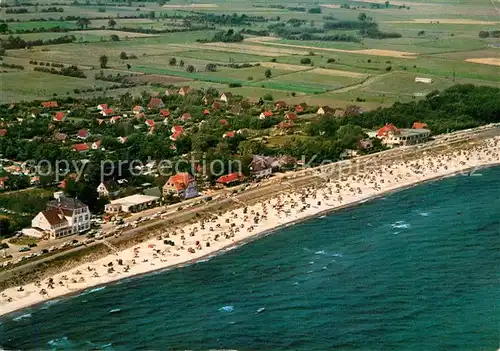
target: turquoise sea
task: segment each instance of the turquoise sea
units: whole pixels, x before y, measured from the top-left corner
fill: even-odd
[[[131,279],[5,316],[0,319],[0,345],[6,349],[141,350],[203,350],[216,349],[263,350],[497,350],[499,346],[500,294],[500,168],[484,169],[474,176],[457,176],[425,184],[386,196],[343,211],[295,225],[206,261],[182,268]]]

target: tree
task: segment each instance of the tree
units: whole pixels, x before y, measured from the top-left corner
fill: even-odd
[[[488,38],[490,35],[491,34],[487,31],[480,31],[479,33],[479,37],[482,38]]]
[[[217,69],[217,65],[213,63],[210,63],[206,65],[206,71],[213,72],[215,72]]]
[[[123,60],[127,60],[128,58],[128,56],[126,52],[121,52],[120,55],[120,59]]]
[[[171,58],[169,61],[169,65],[174,66],[178,63],[177,62],[176,58]]]
[[[300,61],[301,64],[311,64],[311,62],[312,62],[310,58],[302,58]]]
[[[180,64],[179,62],[180,67],[184,67],[185,64],[183,60],[180,60]]]
[[[106,68],[107,66],[108,61],[108,57],[105,55],[103,55],[99,57],[100,67],[102,68]]]
[[[358,16],[358,20],[361,22],[366,22],[367,20],[367,15],[364,13],[360,13]]]
[[[81,28],[88,28],[88,27],[91,23],[91,21],[87,18],[80,18],[76,21],[76,25]]]
[[[270,77],[271,79],[272,73],[270,69],[266,69],[265,73],[265,77],[269,79]]]
[[[0,26],[0,33],[4,33],[8,32],[8,25],[5,23],[1,23]]]
[[[422,30],[418,32],[418,36],[420,36],[425,35],[425,31],[423,30]]]
[[[390,4],[390,2],[389,1],[385,1],[385,7],[388,8],[389,8]]]
[[[119,41],[120,39],[118,35],[114,34],[113,34],[110,36],[112,42],[113,41]]]
[[[117,24],[115,20],[114,19],[110,19],[108,22],[108,27],[113,28],[113,30],[116,25]]]
[[[195,71],[195,67],[192,65],[188,65],[187,69],[185,70],[190,73],[196,72]]]

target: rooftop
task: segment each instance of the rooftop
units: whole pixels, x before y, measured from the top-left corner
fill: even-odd
[[[159,199],[159,197],[155,196],[151,196],[138,194],[134,194],[136,195],[133,195],[122,198],[117,199],[110,202],[111,205],[115,205],[130,206],[142,204],[147,202],[154,201]]]

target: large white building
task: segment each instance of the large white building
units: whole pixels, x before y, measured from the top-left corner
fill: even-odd
[[[90,212],[88,206],[76,199],[63,197],[60,197],[55,200],[48,202],[46,210],[39,213],[32,221],[32,227],[24,232],[28,235],[43,236],[48,235],[49,239],[54,239],[83,232],[90,229]]]
[[[159,202],[159,197],[155,196],[152,196],[137,194],[126,197],[112,200],[109,204],[105,205],[105,212],[110,214],[124,212],[135,212],[143,210],[157,206]]]

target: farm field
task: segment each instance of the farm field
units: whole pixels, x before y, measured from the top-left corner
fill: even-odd
[[[296,3],[280,0],[265,3],[236,0],[225,1],[217,0],[194,4],[179,0],[173,0],[162,6],[152,2],[134,3],[129,6],[106,5],[90,0],[86,5],[62,4],[63,13],[44,13],[29,5],[27,14],[3,14],[12,33],[0,35],[0,39],[5,40],[12,34],[28,41],[53,39],[73,34],[78,40],[70,44],[36,46],[30,49],[7,50],[4,62],[24,64],[26,70],[2,74],[2,103],[55,94],[71,95],[75,89],[110,86],[114,83],[93,80],[93,76],[100,71],[99,56],[106,56],[109,72],[147,74],[133,79],[162,84],[188,84],[194,87],[217,89],[255,98],[268,93],[281,100],[321,102],[331,105],[358,104],[366,108],[374,108],[399,100],[418,99],[429,90],[440,89],[459,83],[500,86],[500,48],[492,48],[500,39],[489,37],[479,37],[478,32],[498,30],[499,22],[494,3],[472,1],[430,0],[391,1],[388,7],[382,0],[333,0],[321,6],[321,14],[306,11],[318,5],[312,0]],[[357,29],[323,31],[325,35],[343,34],[358,37],[358,42],[316,40],[300,40],[281,37],[271,32],[262,35],[244,34],[245,40],[240,42],[210,42],[217,31],[266,30],[278,24],[290,28],[293,21],[296,29],[318,35],[327,21],[357,21],[362,12],[378,23],[381,31],[401,34],[400,38],[384,39],[359,38]],[[83,79],[33,72],[28,60],[47,61],[80,66],[89,78]],[[170,33],[151,33],[151,30],[188,29],[194,25],[214,26],[217,30],[204,30]],[[242,15],[263,17],[255,22],[232,24],[227,18]],[[46,32],[18,34],[14,31],[48,29],[55,27],[70,29],[67,33]],[[75,20],[62,20],[68,16],[81,16],[90,18],[89,28],[79,28]],[[430,86],[416,85],[414,80],[416,76],[434,79]],[[256,66],[245,68],[228,68],[228,64],[251,64]],[[199,16],[226,16],[224,21],[213,21]],[[154,87],[146,86],[130,89],[137,94]],[[120,59],[122,52],[136,57],[132,59]],[[218,65],[215,72],[206,69],[208,64]],[[125,88],[106,92],[111,94],[124,93]],[[288,9],[294,6],[306,8],[305,12]],[[304,58],[311,59],[311,64],[301,64]],[[42,0],[39,9],[50,6]],[[111,35],[117,35],[120,41],[111,41]],[[116,23],[112,28],[108,24],[111,17]],[[264,77],[268,68],[271,72],[271,78]],[[194,66],[194,72],[187,72],[187,66]],[[173,57],[177,60],[174,66],[170,62]],[[351,8],[339,8],[347,3]],[[10,85],[10,78],[18,80]],[[229,88],[229,84],[242,86]],[[128,33],[123,28],[133,28]]]

